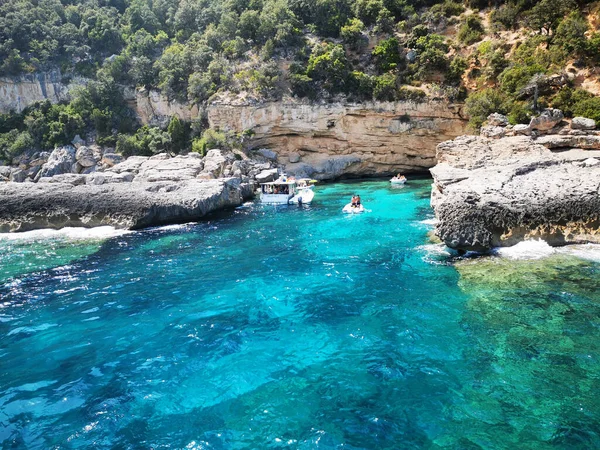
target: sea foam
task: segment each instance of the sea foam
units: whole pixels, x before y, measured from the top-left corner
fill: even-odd
[[[572,256],[596,262],[600,262],[600,244],[585,244],[569,245],[561,247],[552,247],[546,242],[542,240],[530,240],[521,242],[511,247],[507,247],[495,248],[492,253],[503,258],[519,260],[533,260],[540,259],[555,255],[563,255]]]
[[[66,227],[58,230],[52,229],[44,229],[15,233],[0,233],[0,241],[7,241],[11,240],[16,241],[35,241],[53,239],[76,240],[89,240],[106,239],[119,236],[132,232],[128,230],[119,229],[109,226],[102,226],[93,228],[73,227]]]

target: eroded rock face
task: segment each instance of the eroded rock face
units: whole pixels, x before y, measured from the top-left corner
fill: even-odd
[[[76,160],[76,151],[74,147],[70,146],[63,146],[65,147],[60,147],[53,150],[48,159],[48,160],[42,167],[38,174],[38,178],[47,177],[52,177],[52,176],[71,172]]]
[[[239,205],[252,194],[251,186],[236,178],[210,181],[188,180],[183,182],[131,183],[121,183],[102,185],[74,185],[70,183],[1,183],[0,188],[0,232],[21,231],[43,228],[60,228],[70,226],[90,227],[108,225],[123,228],[137,229],[149,226],[171,223],[182,223],[197,220],[213,210]]]
[[[246,105],[240,106],[220,104],[212,104],[207,107],[208,120],[212,127],[240,132],[251,129],[255,134],[252,142],[255,148],[267,148],[276,153],[278,163],[285,166],[286,172],[297,176],[311,176],[318,179],[331,179],[343,176],[370,176],[412,171],[424,171],[435,165],[435,147],[440,141],[453,138],[465,133],[467,129],[467,121],[462,111],[462,106],[441,102],[414,103],[410,102],[350,104],[330,104],[324,105],[281,101],[254,106]]]
[[[532,130],[537,130],[546,131],[551,129],[561,122],[564,116],[561,110],[555,109],[545,109],[539,116],[532,118],[529,125]]]
[[[0,112],[4,113],[8,113],[12,111],[19,112],[38,101],[49,100],[53,103],[70,100],[70,93],[74,87],[85,84],[86,80],[80,77],[72,78],[68,85],[63,83],[60,71],[53,71],[45,73],[38,73],[23,75],[16,77],[0,77]]]
[[[562,148],[560,152],[553,152],[544,140],[523,136],[508,137],[496,140],[478,136],[464,136],[438,145],[438,165],[430,170],[434,178],[431,201],[438,221],[436,233],[448,246],[459,249],[480,251],[499,246],[510,246],[527,239],[540,238],[552,245],[600,241],[600,164],[593,163],[600,158],[600,151]]]
[[[147,90],[142,88],[135,91],[135,100],[132,106],[138,116],[143,123],[163,128],[167,127],[171,117],[176,116],[185,121],[192,121],[198,119],[199,113],[197,106],[180,103],[169,99],[159,91],[155,90]]]

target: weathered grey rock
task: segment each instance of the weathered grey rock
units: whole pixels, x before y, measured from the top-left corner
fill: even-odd
[[[95,172],[88,175],[86,179],[86,183],[90,185],[98,185],[120,183],[131,183],[134,179],[135,175],[129,172],[115,173],[110,172]]]
[[[40,165],[34,165],[36,166],[32,166],[26,171],[27,177],[28,178],[32,180],[34,180],[41,169],[42,166]]]
[[[47,162],[42,167],[38,175],[40,177],[51,177],[59,174],[70,173],[73,165],[76,160],[75,156],[76,152],[75,148],[71,146],[62,147],[56,148],[50,155]]]
[[[555,109],[546,109],[537,117],[532,118],[529,125],[532,130],[536,130],[545,131],[550,130],[563,120],[564,116],[561,110]]]
[[[75,186],[86,184],[86,176],[84,175],[72,173],[68,173],[66,174],[62,174],[56,175],[52,177],[41,177],[38,181],[38,183],[62,183],[69,184]]]
[[[505,128],[498,126],[485,126],[481,128],[480,132],[481,136],[487,137],[489,138],[498,139],[505,136],[506,132]]]
[[[340,178],[349,171],[352,172],[352,166],[362,164],[362,159],[355,155],[331,156],[322,155],[320,156],[313,156],[309,162],[302,162],[294,164],[287,164],[286,169],[288,174],[298,177],[310,177],[319,180],[324,180]]]
[[[269,160],[274,161],[278,160],[277,159],[277,155],[274,151],[267,149],[260,149],[255,152],[258,154]]]
[[[513,127],[513,131],[515,135],[527,135],[527,136],[531,135],[532,130],[531,129],[529,125],[522,124],[518,124]]]
[[[0,180],[4,181],[8,181],[10,178],[11,171],[11,167],[9,166],[0,166]]]
[[[290,163],[297,163],[299,162],[301,158],[300,154],[296,153],[297,152],[294,152],[290,153],[288,158]]]
[[[203,166],[202,175],[203,177],[210,176],[217,178],[221,177],[225,168],[227,164],[227,160],[220,149],[213,149],[209,150],[203,160]]]
[[[104,153],[104,154],[100,162],[104,167],[110,168],[122,162],[123,162],[123,158],[121,155],[114,153]]]
[[[255,178],[258,183],[263,183],[273,181],[278,178],[278,169],[266,169],[268,170],[264,170],[257,174]]]
[[[584,159],[583,164],[586,166],[590,167],[594,166],[598,166],[600,164],[600,160],[595,158],[589,158],[585,160]]]
[[[84,168],[83,167],[79,162],[75,162],[72,166],[71,171],[71,173],[78,174],[82,172]]]
[[[593,130],[596,128],[596,124],[595,120],[582,117],[574,117],[571,122],[571,127],[572,129],[581,130]]]
[[[33,159],[28,163],[29,167],[38,166],[42,166],[46,163],[48,162],[48,157],[49,159],[50,153],[48,152],[40,152],[37,156],[37,157]]]
[[[78,149],[78,148],[85,145],[85,141],[82,139],[80,135],[76,135],[72,141],[73,146]]]
[[[142,163],[135,181],[179,181],[192,179],[197,177],[204,167],[202,160],[197,157],[195,153],[190,155],[179,155],[172,158],[167,155],[164,157],[152,157]]]
[[[77,163],[86,168],[96,165],[98,158],[95,157],[94,152],[90,147],[82,146],[77,149],[76,153],[76,157]]]
[[[497,113],[493,113],[488,116],[487,121],[488,126],[498,126],[503,127],[508,125],[509,123],[508,117],[504,115]]]
[[[465,136],[438,145],[438,165],[431,170],[434,178],[431,201],[437,219],[436,234],[449,246],[457,249],[482,251],[499,246],[511,246],[523,240],[540,238],[552,245],[600,241],[600,166],[591,161],[600,158],[600,151],[568,149],[555,153],[539,143],[540,139],[518,136],[495,140],[479,137]]]
[[[98,168],[97,166],[92,166],[90,167],[84,168],[81,172],[81,174],[87,175],[95,172],[99,169]]]
[[[578,148],[592,150],[596,150],[600,149],[600,136],[592,135],[545,135],[537,138],[535,142],[544,146],[550,149],[571,148]]]
[[[150,158],[143,156],[132,156],[110,168],[110,171],[116,173],[130,172],[131,173],[137,174],[142,164]]]
[[[18,168],[13,168],[10,173],[10,181],[19,183],[24,182],[27,177],[27,173],[23,170]]]
[[[240,205],[246,199],[252,196],[252,186],[241,182],[239,178],[232,179],[207,181],[187,180],[182,182],[136,183],[118,183],[98,186],[92,185],[73,185],[66,183],[44,183],[28,184],[4,183],[0,185],[0,232],[21,231],[43,228],[60,228],[69,226],[90,227],[108,225],[123,228],[137,229],[149,226],[173,223],[183,223],[197,220],[213,210]]]

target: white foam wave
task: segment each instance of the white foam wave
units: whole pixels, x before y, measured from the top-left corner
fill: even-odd
[[[574,245],[563,247],[557,250],[561,253],[563,253],[583,259],[595,262],[600,262],[600,244],[583,244],[579,245]]]
[[[167,225],[150,228],[149,230],[154,231],[169,231],[185,229],[192,225],[193,225],[197,224],[194,222],[188,222],[190,223],[182,224],[177,224]]]
[[[116,229],[110,226],[102,226],[93,228],[73,227],[66,227],[58,230],[52,229],[44,229],[15,233],[0,233],[0,241],[4,240],[19,241],[36,241],[50,239],[81,240],[97,240],[106,239],[119,236],[130,233],[130,230]]]
[[[429,218],[431,219],[427,219],[419,221],[419,223],[426,225],[434,226],[437,225],[438,221],[438,220],[434,218]]]
[[[600,262],[600,244],[588,244],[570,245],[562,247],[552,247],[543,240],[531,240],[518,243],[514,246],[494,249],[493,254],[505,258],[519,260],[533,260],[545,258],[554,255],[563,255],[572,256],[596,262]]]
[[[437,262],[445,260],[448,258],[453,256],[452,250],[443,244],[426,244],[426,245],[417,246],[417,250],[424,253],[423,260],[426,262]]]
[[[494,249],[492,253],[505,258],[518,260],[541,259],[553,255],[556,250],[543,240],[530,240],[521,242],[511,247],[502,247]]]

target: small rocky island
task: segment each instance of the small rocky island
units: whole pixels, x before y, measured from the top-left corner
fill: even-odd
[[[541,239],[554,246],[578,243],[600,242],[600,134],[593,120],[577,117],[568,122],[564,120],[562,111],[546,110],[527,125],[510,126],[506,117],[496,114],[489,116],[487,126],[482,127],[480,136],[462,136],[437,146],[437,164],[431,171],[434,179],[431,201],[437,220],[436,233],[445,244],[459,250],[485,251],[498,246],[511,246],[526,239]]]

